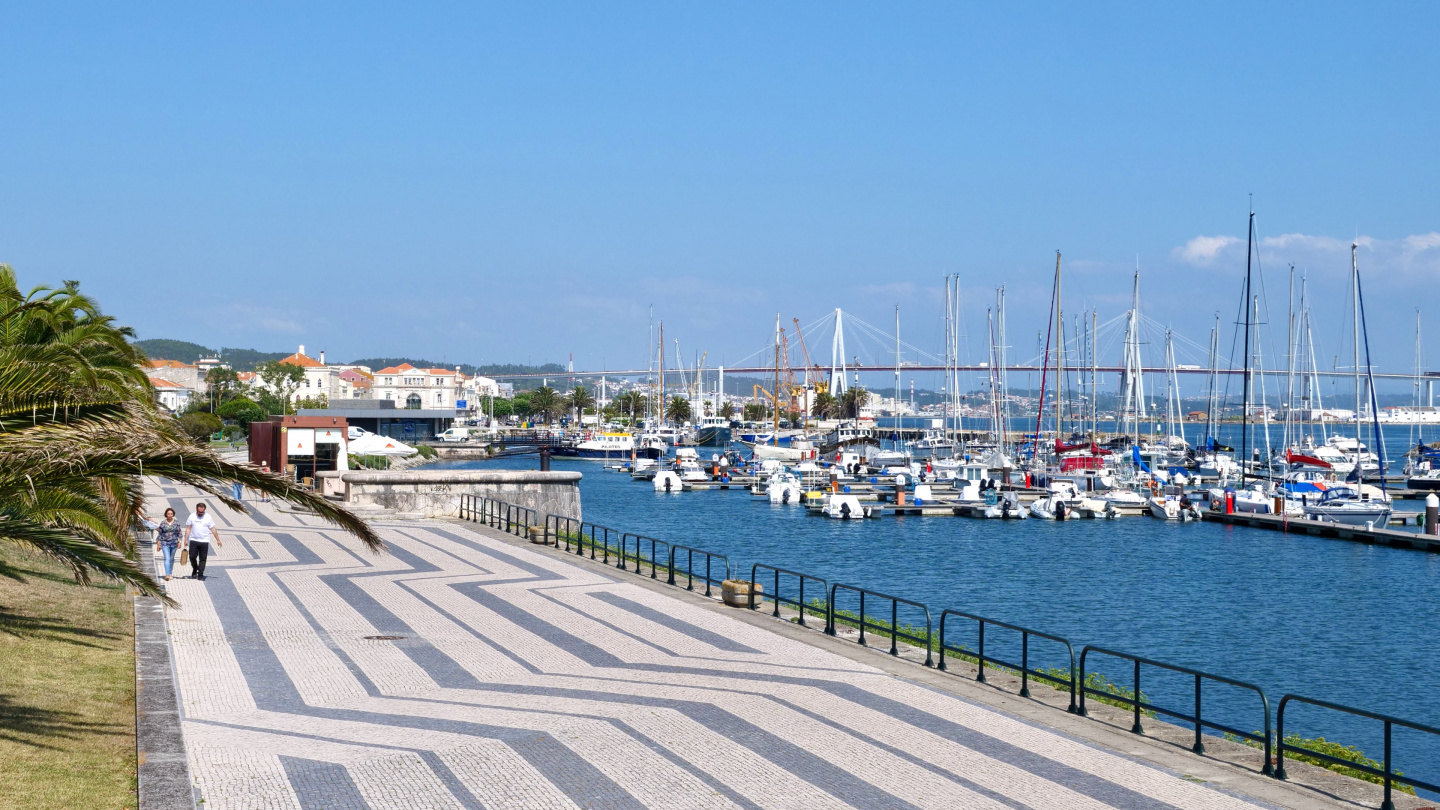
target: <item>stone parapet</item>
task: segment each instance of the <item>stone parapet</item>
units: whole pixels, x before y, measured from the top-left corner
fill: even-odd
[[[459,515],[461,495],[470,495],[490,498],[533,509],[542,514],[551,514],[580,519],[581,507],[578,484],[582,477],[582,473],[569,471],[499,470],[424,470],[378,471],[320,472],[325,494],[342,498],[347,505],[380,507],[402,513],[421,514],[427,517],[455,517]]]

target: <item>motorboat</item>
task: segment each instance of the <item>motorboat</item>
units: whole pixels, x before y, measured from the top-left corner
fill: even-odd
[[[844,520],[855,519],[861,519],[865,517],[865,512],[857,496],[849,494],[832,494],[827,497],[822,511],[827,517]]]
[[[1151,515],[1162,520],[1173,521],[1187,521],[1200,519],[1199,509],[1190,501],[1182,486],[1170,485],[1149,498],[1147,504]]]
[[[1013,519],[1022,520],[1027,518],[1027,510],[1019,503],[1018,498],[1014,493],[1006,493],[1002,496],[997,498],[996,502],[985,509],[984,517],[991,519]]]
[[[754,444],[742,442],[748,446],[756,459],[772,459],[782,461],[800,461],[802,457],[802,450],[795,448],[764,444]]]
[[[792,473],[782,470],[772,475],[768,480],[766,486],[766,493],[771,503],[784,505],[801,503],[803,499],[803,491],[799,479]]]
[[[1335,486],[1326,490],[1315,503],[1306,503],[1303,507],[1306,517],[1310,519],[1355,526],[1387,526],[1393,510],[1391,502],[1384,492],[1377,487],[1362,484],[1357,488],[1349,484]]]
[[[683,491],[684,485],[679,474],[672,470],[663,470],[656,473],[653,482],[653,487],[656,492],[677,493]]]
[[[711,481],[711,479],[701,466],[698,461],[687,459],[682,461],[678,465],[678,472],[682,481],[698,483]]]
[[[627,432],[600,432],[575,445],[574,455],[581,458],[596,459],[620,459],[629,458],[632,453],[649,458],[659,457],[659,452],[649,448],[638,448],[633,435]]]

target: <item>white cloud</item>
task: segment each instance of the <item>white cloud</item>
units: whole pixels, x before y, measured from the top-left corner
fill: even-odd
[[[1212,262],[1222,250],[1230,246],[1238,243],[1242,240],[1232,236],[1198,236],[1188,241],[1185,245],[1172,249],[1172,255],[1176,258],[1191,264],[1206,265]]]
[[[1405,253],[1417,253],[1433,249],[1440,248],[1440,232],[1429,232],[1431,233],[1408,236],[1402,241]]]
[[[1262,247],[1275,249],[1312,250],[1324,252],[1336,252],[1349,251],[1350,241],[1324,236],[1313,236],[1300,233],[1288,233],[1273,237],[1268,237],[1261,239]],[[1355,240],[1359,243],[1368,246],[1371,240],[1367,237]]]

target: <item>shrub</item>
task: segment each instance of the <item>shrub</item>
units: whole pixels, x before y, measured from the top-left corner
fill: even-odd
[[[222,428],[222,422],[219,418],[211,414],[200,412],[183,414],[177,420],[185,433],[198,442],[204,442],[211,435]]]

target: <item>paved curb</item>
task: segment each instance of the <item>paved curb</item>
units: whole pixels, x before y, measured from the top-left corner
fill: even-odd
[[[180,716],[179,701],[163,604],[154,597],[135,596],[134,601],[138,807],[142,810],[193,810],[196,806]],[[146,571],[154,571],[152,544],[142,539],[138,544],[141,566]]]

